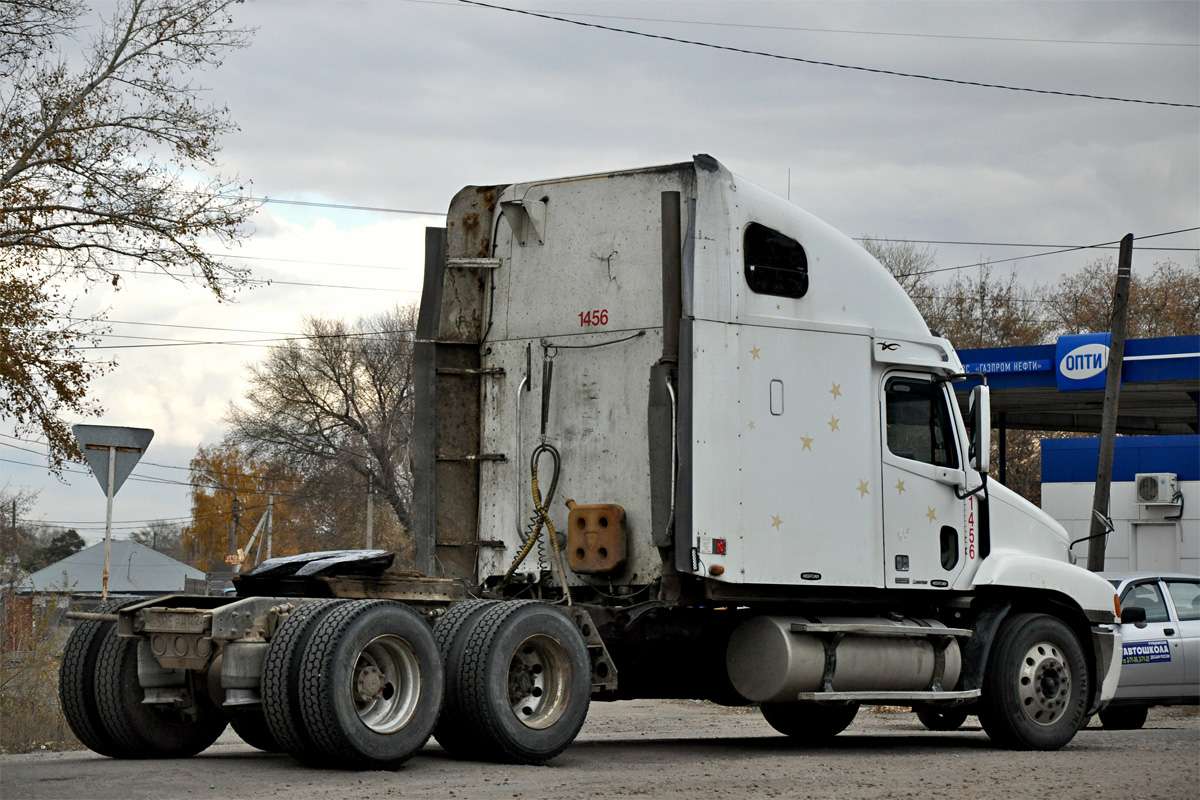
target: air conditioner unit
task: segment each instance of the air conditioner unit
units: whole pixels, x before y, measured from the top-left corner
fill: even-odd
[[[1173,473],[1140,473],[1135,475],[1135,482],[1137,497],[1137,504],[1142,505],[1177,505],[1179,501],[1177,483],[1177,475]]]

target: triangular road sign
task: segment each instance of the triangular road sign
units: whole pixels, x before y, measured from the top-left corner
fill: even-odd
[[[110,426],[88,425],[74,425],[72,430],[93,472],[106,496],[108,491],[110,449],[114,449],[113,495],[118,491],[142,456],[154,435],[154,431],[150,429]]]

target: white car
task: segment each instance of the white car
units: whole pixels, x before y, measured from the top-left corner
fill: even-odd
[[[1123,644],[1122,666],[1117,692],[1111,704],[1099,714],[1103,727],[1113,729],[1135,729],[1143,726],[1150,706],[1200,704],[1200,577],[1193,575],[1140,572],[1136,573],[1099,573],[1115,586],[1125,618],[1130,608],[1139,607],[1145,610],[1145,622],[1123,622],[1121,629]]]

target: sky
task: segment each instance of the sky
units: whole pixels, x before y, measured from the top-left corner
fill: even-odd
[[[77,311],[107,311],[112,329],[97,354],[117,356],[119,368],[92,384],[106,414],[79,422],[152,428],[155,440],[114,502],[114,536],[119,538],[155,519],[186,522],[189,506],[186,466],[198,447],[221,441],[227,407],[246,393],[246,366],[265,357],[272,339],[299,333],[306,314],[352,319],[419,300],[424,233],[464,185],[507,183],[676,162],[708,152],[738,174],[786,197],[849,235],[981,244],[931,244],[944,268],[1027,256],[1064,245],[1088,245],[1200,226],[1200,109],[981,87],[866,71],[879,70],[1053,92],[1194,105],[1200,103],[1200,2],[588,2],[511,0],[497,4],[574,21],[578,24],[448,0],[330,1],[256,0],[235,8],[235,21],[258,29],[249,48],[229,54],[220,70],[196,76],[210,100],[227,105],[240,130],[224,139],[221,170],[250,181],[256,197],[319,204],[264,203],[236,259],[273,284],[242,290],[231,304],[167,277],[142,274],[80,296]],[[90,543],[103,538],[106,501],[97,481],[78,465],[58,479],[47,471],[43,447],[0,423],[0,485],[40,492],[30,521],[76,528]],[[1110,249],[1004,262],[1024,282],[1046,284]],[[1135,251],[1134,271],[1167,258],[1192,264],[1200,236],[1194,231],[1143,242],[1184,251]],[[777,56],[781,58],[606,30],[606,26]],[[114,3],[95,2],[95,9],[110,14]]]

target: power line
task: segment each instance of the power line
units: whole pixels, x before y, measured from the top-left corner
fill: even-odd
[[[437,212],[356,205],[280,199],[264,197],[261,202],[298,206],[379,212],[406,215],[413,215],[445,217],[446,212]]]
[[[851,237],[856,241],[872,241],[879,242],[925,244],[979,246],[1004,247],[1097,249],[1119,249],[1119,245],[1078,245],[996,242],[952,241],[954,240],[931,240],[866,236],[862,237]],[[1135,243],[1135,249],[1145,251],[1182,252],[1200,252],[1200,248],[1141,247]]]
[[[286,332],[216,327],[161,323],[106,319],[102,320],[94,320],[87,318],[65,316],[60,318],[72,321],[97,321],[106,324],[159,327],[227,332],[263,334],[273,334],[285,337],[300,337],[304,334],[293,332]]]
[[[1092,245],[1067,247],[1060,249],[991,261],[979,262],[951,267],[939,268],[896,275],[897,278],[911,277],[959,270],[1048,256],[1088,249],[1099,248],[1117,243],[1121,240],[1116,240]],[[1188,228],[1158,233],[1139,237],[1143,239],[1149,239],[1197,231],[1200,227]]]
[[[546,10],[546,13],[558,14],[563,16],[694,25],[716,27],[861,35],[979,41],[1095,45],[1185,47],[1200,47],[1200,44],[1179,42],[1122,41],[986,36],[857,30],[724,22],[610,15],[565,11]],[[410,3],[431,5],[454,6],[458,4],[441,0],[403,0]]]
[[[266,279],[245,278],[241,279],[215,277],[210,279],[219,282],[231,282],[235,284],[249,284],[269,286],[280,285],[353,290],[392,292],[415,294],[419,294],[422,290],[381,287],[371,287],[325,284],[321,283]],[[187,273],[174,273],[161,270],[143,271],[123,269],[107,269],[110,273],[131,274],[142,276],[164,276],[182,279],[194,278],[194,275]]]
[[[466,5],[481,7],[589,28],[723,51],[811,65],[959,85],[1047,95],[1184,108],[1200,108],[1197,104],[1116,97],[988,83],[837,63],[716,44],[586,22],[553,15],[481,2],[477,0],[457,0]]]

